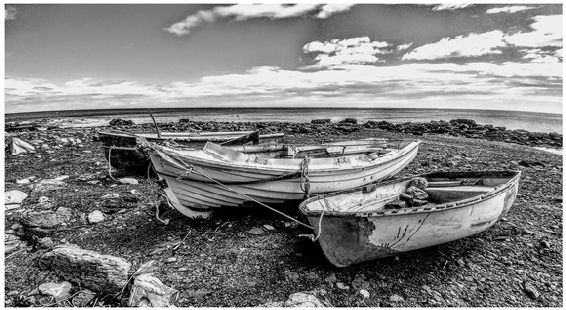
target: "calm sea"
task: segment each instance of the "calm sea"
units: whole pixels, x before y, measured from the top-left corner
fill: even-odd
[[[369,120],[384,120],[395,123],[412,122],[428,122],[434,120],[449,120],[459,118],[472,119],[481,124],[491,124],[495,126],[503,126],[509,129],[522,129],[534,132],[551,132],[562,133],[562,114],[539,113],[508,111],[423,109],[360,109],[310,108],[298,109],[276,108],[235,108],[201,109],[196,108],[176,109],[151,109],[158,122],[172,122],[177,121],[181,118],[187,118],[197,121],[219,121],[238,122],[257,121],[270,122],[309,122],[313,119],[327,118],[334,122],[350,117],[355,118],[362,122]],[[137,123],[146,123],[151,122],[151,118],[145,109],[93,110],[42,112],[10,114],[6,114],[6,122],[18,120],[51,119],[54,124],[66,126],[92,126],[107,125],[110,120],[114,118],[130,119]]]

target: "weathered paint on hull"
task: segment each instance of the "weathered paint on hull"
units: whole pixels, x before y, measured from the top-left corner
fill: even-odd
[[[237,192],[233,192],[223,187],[195,174],[190,175],[195,180],[182,179],[159,173],[161,171],[177,175],[180,173],[177,167],[170,165],[157,156],[152,156],[151,159],[160,176],[165,179],[172,192],[183,207],[202,210],[224,206],[238,206],[249,200],[237,193],[243,193],[259,201],[266,203],[278,203],[288,200],[303,200],[306,194],[301,188],[300,178],[282,180],[260,183],[240,184],[228,184],[227,186]],[[367,168],[327,171],[318,171],[314,168],[310,173],[310,193],[313,195],[347,190],[392,177],[412,161],[418,152],[418,142],[407,149],[405,153],[379,165]],[[235,167],[230,171],[209,166],[201,168],[208,175],[221,182],[238,180],[249,181],[260,180],[266,177],[265,173],[242,171]],[[273,170],[272,175],[281,174],[281,171]]]
[[[483,232],[498,222],[500,218],[508,212],[517,195],[519,177],[517,175],[505,189],[478,201],[473,201],[460,205],[449,207],[439,205],[426,211],[426,206],[413,212],[381,214],[353,215],[338,216],[334,214],[323,216],[321,227],[322,231],[318,240],[327,259],[334,265],[338,267],[344,267],[357,263],[441,244],[445,243]],[[307,217],[317,234],[320,216],[311,215]]]

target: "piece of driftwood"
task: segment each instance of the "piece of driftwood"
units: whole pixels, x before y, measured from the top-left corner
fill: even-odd
[[[171,307],[178,296],[178,291],[165,285],[157,278],[149,274],[141,274],[135,278],[130,294],[128,302],[128,307]]]
[[[128,273],[131,267],[130,263],[121,258],[109,255],[103,255],[94,251],[82,249],[76,245],[70,244],[56,246],[52,251],[48,252],[41,257],[39,263],[41,268],[54,270],[59,275],[65,279],[95,291],[111,293],[119,292],[126,284],[128,280]]]

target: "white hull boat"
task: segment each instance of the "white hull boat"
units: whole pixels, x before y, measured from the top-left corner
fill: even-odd
[[[300,206],[300,211],[307,216],[318,237],[318,241],[327,259],[336,267],[345,267],[352,264],[441,244],[483,232],[499,221],[510,209],[517,195],[521,171],[487,171],[467,172],[440,172],[423,175],[429,184],[424,190],[428,195],[428,202],[421,206],[388,209],[387,204],[406,191],[413,177],[409,177],[368,186],[345,192],[318,196],[303,201]]]
[[[186,150],[158,145],[151,143],[144,144],[145,149],[149,152],[152,163],[158,175],[167,181],[168,188],[166,192],[171,202],[181,213],[191,217],[206,215],[206,211],[223,206],[240,206],[246,202],[256,200],[263,203],[281,203],[286,200],[302,200],[307,196],[347,190],[392,177],[412,161],[416,156],[420,141],[389,142],[384,139],[367,139],[365,140],[325,144],[314,146],[239,146],[235,148],[225,148],[213,143],[207,143],[202,150]]]

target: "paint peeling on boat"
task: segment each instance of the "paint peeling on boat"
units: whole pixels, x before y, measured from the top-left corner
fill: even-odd
[[[484,172],[443,172],[420,176],[439,179],[466,178],[473,181],[479,177],[484,178],[485,183],[480,186],[488,191],[482,191],[475,186],[458,185],[461,191],[454,187],[452,194],[441,196],[450,200],[430,202],[428,207],[404,208],[396,210],[385,210],[377,212],[374,205],[369,204],[373,209],[365,209],[361,212],[359,207],[371,201],[378,201],[385,194],[397,194],[403,192],[411,177],[378,184],[374,186],[324,196],[325,204],[319,203],[322,198],[318,197],[312,198],[301,203],[300,209],[314,227],[320,219],[320,212],[325,211],[321,234],[318,241],[326,256],[334,266],[345,267],[355,263],[388,256],[449,242],[482,232],[493,226],[511,207],[516,197],[521,172],[517,171],[486,171]],[[325,205],[335,206],[331,211],[320,207]]]

